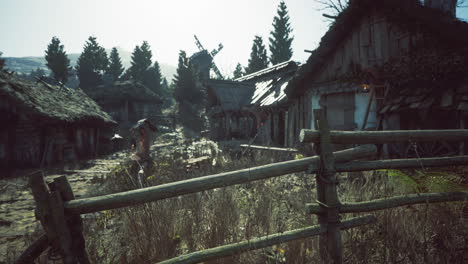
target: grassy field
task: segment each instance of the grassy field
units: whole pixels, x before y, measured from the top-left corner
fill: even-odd
[[[87,249],[94,263],[153,263],[182,254],[301,227],[317,224],[316,217],[304,213],[304,204],[315,200],[315,180],[313,176],[302,173],[287,175],[272,179],[218,189],[123,209],[107,211],[85,220]],[[468,208],[466,202],[410,206],[375,212],[378,219],[377,224],[343,231],[345,263],[468,263],[468,219],[463,218],[463,208]],[[341,201],[359,201],[387,197],[398,194],[419,192],[456,191],[466,187],[465,167],[438,170],[387,171],[374,171],[344,175],[339,191]],[[269,163],[285,157],[265,158],[266,155],[247,157],[223,155],[216,166],[187,172],[184,166],[170,159],[155,162],[151,173],[144,179],[144,184],[149,186]],[[310,238],[213,261],[208,263],[320,263],[317,238]],[[135,176],[139,166],[133,165],[118,167],[106,184],[106,193],[139,188]],[[346,214],[344,218],[353,217],[357,214]]]

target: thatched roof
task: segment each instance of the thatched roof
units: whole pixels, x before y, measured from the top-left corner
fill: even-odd
[[[14,75],[10,76],[0,71],[0,96],[1,100],[15,106],[18,112],[21,112],[39,124],[44,123],[91,123],[98,126],[110,126],[117,124],[106,112],[102,111],[100,107],[80,89],[70,89],[66,87],[62,87],[33,82],[22,79]],[[11,111],[11,109],[3,109],[7,111]]]
[[[243,107],[248,105],[253,93],[254,88],[251,84],[233,81],[225,80],[208,80],[205,85],[207,89],[209,96],[209,103],[213,104],[217,102],[221,108],[220,111],[240,111]],[[212,98],[213,95],[216,98]]]
[[[468,48],[468,24],[455,18],[449,16],[436,9],[423,6],[419,0],[350,0],[349,7],[340,14],[329,30],[322,38],[319,47],[313,51],[306,64],[301,67],[286,89],[287,96],[292,97],[300,95],[304,92],[306,82],[311,80],[313,74],[323,67],[328,59],[348,35],[352,33],[351,29],[361,22],[361,18],[368,15],[374,10],[385,15],[392,23],[401,25],[406,29],[413,32],[421,31],[427,34],[433,35],[435,40],[439,40],[437,45],[451,49],[460,50]]]
[[[112,103],[120,103],[126,100],[140,102],[148,102],[158,104],[162,104],[162,101],[158,95],[143,84],[133,81],[119,81],[114,83],[111,85],[101,85],[97,87],[90,88],[85,90],[85,93],[98,102],[103,104]]]

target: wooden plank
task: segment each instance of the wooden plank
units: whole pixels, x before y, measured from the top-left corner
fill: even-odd
[[[33,196],[36,206],[36,216],[40,221],[43,228],[49,240],[55,247],[59,248],[59,244],[57,242],[57,235],[54,224],[53,219],[50,213],[49,196],[49,189],[42,174],[42,170],[30,176],[29,181],[29,185],[31,188]]]
[[[458,156],[456,157],[425,158],[411,159],[392,159],[388,160],[366,161],[352,161],[346,163],[336,164],[335,169],[339,172],[364,171],[368,170],[387,169],[394,169],[417,168],[437,167],[454,166],[460,166],[468,164],[468,156]],[[309,169],[313,169],[312,167]]]
[[[298,152],[298,150],[293,148],[283,148],[273,147],[261,146],[255,145],[241,144],[240,147],[242,148],[246,148],[258,150],[274,151],[287,152]]]
[[[245,241],[217,247],[205,250],[198,251],[160,262],[158,264],[189,264],[198,263],[221,258],[224,257],[236,255],[240,253],[263,248],[287,242],[310,237],[322,234],[326,232],[325,228],[318,226],[312,226],[303,228],[270,235]],[[352,218],[348,220],[344,221],[340,224],[340,229],[348,229],[364,225],[371,224],[376,222],[376,217],[372,215],[367,215],[367,216]]]
[[[34,260],[38,258],[48,247],[49,245],[49,241],[47,237],[47,235],[43,234],[26,249],[15,261],[14,264],[27,264],[34,263]]]
[[[89,264],[90,262],[86,250],[85,243],[85,239],[83,233],[83,223],[80,214],[68,214],[67,217],[67,226],[70,232],[71,239],[71,249],[73,254],[76,258],[80,264]],[[53,184],[54,188],[59,191],[63,201],[67,201],[74,200],[75,198],[73,191],[69,182],[66,176],[61,176],[54,179]]]
[[[65,216],[62,199],[58,191],[54,191],[49,194],[49,200],[50,210],[51,216],[53,220],[54,229],[57,234],[57,241],[60,246],[60,253],[62,254],[64,263],[67,264],[77,264],[78,262],[76,257],[74,256],[72,248],[72,239],[70,231],[67,225],[65,220]]]
[[[466,201],[468,200],[468,190],[463,192],[434,193],[407,194],[409,195],[394,196],[390,198],[386,198],[354,203],[342,203],[339,210],[342,213],[351,213],[368,212],[387,209],[404,206],[418,204],[447,202]],[[307,204],[306,209],[307,213],[318,214],[324,213],[325,210],[318,204]]]
[[[339,264],[343,262],[343,247],[341,233],[339,226],[340,222],[339,210],[338,210],[340,203],[337,192],[337,176],[335,172],[335,159],[333,153],[333,147],[331,144],[330,132],[327,119],[325,113],[322,109],[316,109],[314,113],[320,134],[319,142],[320,164],[321,168],[320,172],[316,174],[317,190],[318,201],[319,201],[327,207],[326,213],[317,217],[321,226],[327,229],[327,233],[320,236],[319,244],[320,252],[323,261],[328,262],[332,261],[335,264]],[[324,246],[326,242],[326,249]]]
[[[109,173],[112,171],[105,171],[89,170],[64,170],[65,173]]]
[[[245,183],[249,182],[283,175],[291,173],[306,171],[311,164],[319,162],[319,156],[315,156],[297,160],[293,160],[234,171],[165,184],[156,186],[101,196],[73,200],[65,203],[65,208],[69,211],[82,214],[124,207],[178,196],[232,185]],[[365,145],[356,148],[339,151],[333,153],[336,161],[345,161],[367,157],[375,155],[377,151],[375,145]]]
[[[438,140],[449,141],[462,141],[468,139],[468,129],[448,129],[444,130],[398,130],[376,131],[331,131],[330,134],[332,143],[341,144],[375,144],[392,143],[412,141],[418,142],[419,141],[434,141]],[[303,129],[300,134],[299,139],[300,142],[304,143],[319,142],[319,131],[307,129]]]

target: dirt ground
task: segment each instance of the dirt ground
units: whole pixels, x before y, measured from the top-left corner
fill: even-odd
[[[31,235],[41,229],[39,221],[35,220],[34,210],[35,206],[31,191],[28,185],[28,174],[32,171],[23,171],[22,176],[6,179],[0,179],[0,263],[11,263],[15,256],[19,255],[26,247],[29,240],[31,240]],[[128,154],[121,152],[104,158],[87,161],[69,168],[65,168],[65,173],[54,173],[46,175],[46,181],[51,182],[55,178],[64,175],[66,175],[77,198],[82,197],[88,193],[88,192],[95,183],[103,180],[106,174],[105,171],[109,171],[123,161]],[[82,172],[69,172],[78,169]]]

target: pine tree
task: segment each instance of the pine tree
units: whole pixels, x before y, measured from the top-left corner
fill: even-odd
[[[144,41],[143,40],[143,44],[140,46],[137,45],[134,50],[131,57],[132,61],[131,62],[131,66],[129,69],[132,79],[143,83],[147,71],[152,63],[152,53],[149,46],[148,42]]]
[[[159,64],[156,60],[152,67],[151,67],[146,71],[144,75],[143,84],[145,85],[152,90],[157,93],[160,93],[161,87],[162,77]]]
[[[177,72],[173,81],[175,87],[174,90],[174,95],[175,99],[178,103],[179,115],[181,121],[184,127],[200,133],[204,126],[204,121],[202,117],[202,113],[204,108],[204,104],[205,94],[202,87],[199,82],[195,71],[187,58],[185,51],[180,51]]]
[[[124,68],[122,64],[121,59],[116,48],[114,46],[111,51],[109,59],[109,66],[106,73],[111,75],[113,79],[113,81],[117,81],[120,77],[124,71]]]
[[[272,24],[274,29],[270,32],[271,36],[269,39],[270,61],[272,65],[275,65],[282,62],[287,61],[291,58],[293,53],[291,46],[293,39],[290,35],[292,31],[289,21],[289,17],[288,13],[287,8],[283,0],[279,5],[277,11],[277,16],[275,16]]]
[[[45,58],[47,62],[46,66],[50,69],[54,78],[58,81],[65,83],[67,82],[70,68],[70,61],[67,56],[64,50],[64,45],[61,45],[60,41],[57,37],[53,37],[45,52]]]
[[[239,78],[243,76],[243,69],[240,63],[239,62],[236,66],[236,67],[233,73],[233,78],[235,79]]]
[[[0,70],[2,70],[5,64],[5,59],[2,59],[1,57],[3,54],[4,53],[0,52]]]
[[[104,48],[99,45],[96,40],[96,37],[90,36],[85,44],[84,49],[82,53],[78,59],[76,68],[81,88],[87,88],[94,87],[98,85],[102,82],[102,75],[106,70],[108,65],[108,61],[107,54]]]
[[[263,39],[259,36],[255,36],[252,47],[252,50],[250,55],[250,59],[249,59],[247,68],[245,68],[245,74],[248,74],[253,73],[266,68],[268,67],[268,60],[265,47],[263,43]]]

